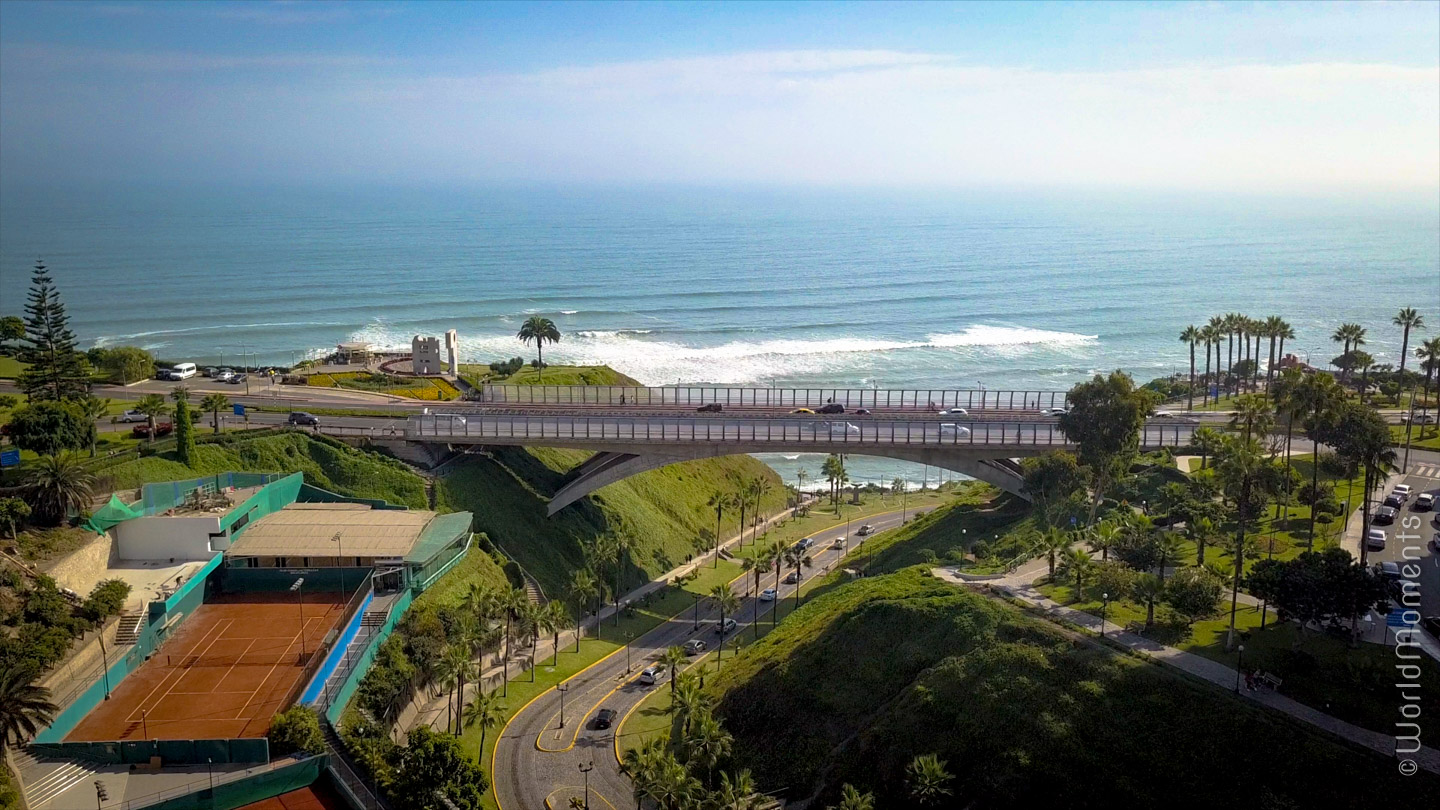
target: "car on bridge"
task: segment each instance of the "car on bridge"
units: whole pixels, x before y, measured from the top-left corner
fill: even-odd
[[[965,408],[957,407],[947,409],[944,413],[951,415],[960,415],[969,416],[968,412]]]
[[[940,428],[941,434],[952,433],[959,437],[967,437],[971,435],[971,431],[968,427],[960,426],[953,423],[941,423]]]
[[[807,408],[797,408],[790,411],[790,414],[808,414],[812,415],[816,413],[814,410]]]
[[[721,403],[708,403],[696,408],[697,412],[706,413],[717,413],[722,411],[723,407]]]
[[[1039,413],[1044,416],[1060,416],[1068,413],[1070,409],[1063,407],[1054,407],[1052,408],[1045,408],[1040,410]]]
[[[845,412],[844,406],[838,403],[827,403],[819,408],[818,412],[822,414],[840,414]]]

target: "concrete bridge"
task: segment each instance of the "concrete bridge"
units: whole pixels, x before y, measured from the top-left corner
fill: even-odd
[[[487,408],[453,413],[410,416],[403,435],[407,441],[481,445],[545,446],[590,450],[596,454],[577,468],[549,505],[550,515],[599,488],[644,471],[694,459],[765,452],[858,454],[893,458],[952,470],[1019,494],[1021,480],[1015,459],[1071,446],[1054,418],[1032,413],[956,415],[946,414],[728,414],[673,410],[608,414],[609,408],[565,408],[546,402],[542,413],[527,413],[523,407]],[[1141,447],[1147,449],[1187,445],[1197,425],[1191,421],[1153,420],[1142,430]]]

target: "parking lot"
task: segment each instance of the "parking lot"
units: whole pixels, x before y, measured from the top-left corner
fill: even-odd
[[[1435,523],[1440,511],[1433,507],[1423,510],[1416,509],[1419,494],[1428,493],[1440,500],[1440,461],[1424,461],[1412,460],[1408,474],[1392,478],[1391,485],[1408,484],[1412,490],[1410,496],[1398,510],[1394,523],[1375,525],[1388,536],[1384,550],[1370,549],[1369,561],[1376,564],[1389,561],[1404,565],[1407,559],[1417,561],[1420,569],[1418,581],[1423,616],[1440,616],[1440,554],[1436,553],[1432,540],[1440,530],[1440,526]],[[1392,490],[1388,489],[1378,497],[1389,495]]]

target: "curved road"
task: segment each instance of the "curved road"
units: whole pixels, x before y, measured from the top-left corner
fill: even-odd
[[[634,804],[630,780],[620,772],[615,743],[616,726],[602,731],[593,727],[594,716],[601,707],[616,711],[617,722],[654,690],[670,688],[664,680],[653,686],[641,686],[638,681],[639,673],[668,647],[699,637],[713,650],[717,640],[718,613],[702,601],[697,631],[692,611],[673,618],[631,643],[629,673],[624,652],[613,654],[566,681],[564,728],[559,725],[560,695],[552,688],[521,709],[500,732],[490,765],[500,810],[543,810],[552,793],[551,808],[566,808],[569,796],[582,794],[583,779],[578,766],[595,763],[589,775],[592,810],[619,810]],[[845,554],[844,549],[831,549],[832,541],[845,535],[845,526],[838,526],[815,536],[814,568],[806,571],[806,580],[830,570]],[[737,627],[727,638],[746,631],[758,605],[762,623],[775,603],[760,603],[748,593],[754,577],[745,575],[731,585],[741,600]],[[863,548],[864,539],[855,533],[867,522],[878,532],[900,525],[900,511],[873,516],[852,522],[849,549]],[[783,576],[778,598],[792,597],[797,585],[784,585]],[[762,579],[762,588],[773,586],[773,573]]]

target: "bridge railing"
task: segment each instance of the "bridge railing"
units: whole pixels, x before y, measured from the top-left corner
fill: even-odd
[[[927,410],[952,408],[1026,410],[1061,407],[1066,403],[1067,393],[1062,391],[962,389],[775,388],[698,386],[653,387],[621,386],[520,385],[486,384],[478,388],[478,400],[487,404],[530,405],[563,405],[666,406],[695,407],[714,403],[733,408],[776,408],[817,407],[834,401],[850,409]]]
[[[660,417],[642,418],[590,416],[573,417],[508,415],[431,416],[412,416],[406,423],[404,436],[408,440],[483,443],[489,439],[499,443],[544,445],[546,441],[624,444],[736,444],[814,445],[820,448],[909,445],[948,447],[953,446],[1063,446],[1069,443],[1056,423],[1037,421],[1010,422],[992,421],[955,422],[890,420],[849,422],[844,420],[739,418],[719,420]],[[1193,423],[1149,424],[1141,432],[1141,446],[1148,448],[1188,445],[1197,426]]]

